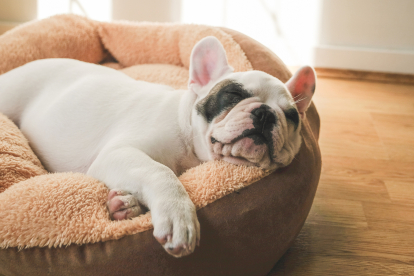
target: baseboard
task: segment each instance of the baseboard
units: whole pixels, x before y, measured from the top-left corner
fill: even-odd
[[[389,83],[403,84],[407,84],[414,85],[414,74],[402,74],[390,73],[378,72],[366,71],[343,69],[339,69],[325,68],[315,67],[316,72],[318,77],[327,78],[335,78],[353,80],[369,81]]]
[[[374,49],[353,47],[341,47],[326,45],[321,45],[314,48],[314,67],[325,68],[343,69],[350,70],[387,73],[396,74],[414,74],[414,51],[407,51]]]

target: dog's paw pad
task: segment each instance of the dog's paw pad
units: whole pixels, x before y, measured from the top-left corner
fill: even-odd
[[[161,237],[157,236],[155,236],[156,240],[162,245],[167,252],[175,257],[179,257],[187,255],[193,252],[191,245],[179,243],[180,244],[174,244],[173,240],[172,239],[172,234],[168,234]],[[185,241],[183,242],[187,242],[189,241]]]
[[[131,194],[125,191],[116,189],[113,189],[109,191],[108,196],[108,201],[109,201],[116,196],[122,196],[131,195]]]
[[[172,237],[172,235],[170,234],[166,235],[165,235],[161,237],[155,237],[158,242],[162,245],[165,245],[167,242],[171,241]]]
[[[116,190],[111,190],[108,195],[107,207],[110,215],[111,219],[116,220],[122,220],[138,216],[144,212],[136,198],[130,194],[124,191]]]
[[[200,226],[196,214],[194,205],[191,202],[182,204],[178,203],[171,207],[165,208],[160,213],[154,212],[152,214],[153,216],[154,230],[153,234],[156,239],[164,248],[169,254],[175,257],[182,257],[191,254],[194,250],[196,245],[199,244],[200,236]]]
[[[179,245],[181,246],[172,247],[174,246],[169,246],[167,249],[167,250],[170,254],[175,256],[179,256],[183,255],[183,252],[186,251],[187,247],[184,245]]]

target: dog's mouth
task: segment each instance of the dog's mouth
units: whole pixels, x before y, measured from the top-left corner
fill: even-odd
[[[267,143],[267,140],[265,136],[260,132],[254,129],[248,129],[250,130],[245,130],[242,134],[230,141],[232,142],[228,143],[227,144],[232,144],[238,141],[239,140],[247,137],[252,139],[255,143],[257,145],[265,143]],[[226,144],[218,140],[212,136],[210,138],[211,143],[214,144],[218,142],[219,143]]]
[[[230,142],[233,143],[234,143],[241,139],[248,137],[249,138],[253,140],[256,145],[267,144],[268,141],[264,134],[262,132],[255,129],[248,129],[244,131],[243,130],[242,134],[237,137]]]
[[[245,158],[241,157],[227,156],[222,156],[221,159],[229,163],[237,165],[254,166],[258,166],[260,165],[251,162]]]
[[[268,138],[267,136],[258,130],[254,129],[249,129],[244,131],[238,136],[227,143],[220,141],[211,135],[210,139],[213,153],[216,159],[220,159],[238,165],[257,166],[262,167],[264,159],[271,161]]]
[[[213,122],[212,127],[208,132],[209,146],[211,150],[212,159],[223,160],[236,164],[242,164],[252,166],[257,166],[266,169],[274,163],[275,141],[279,141],[274,136],[278,136],[277,121],[276,115],[267,107],[261,103],[257,103],[254,105],[249,105],[247,109],[243,110],[237,110],[233,109],[220,120]]]

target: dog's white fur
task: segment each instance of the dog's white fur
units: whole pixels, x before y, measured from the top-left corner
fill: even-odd
[[[292,92],[297,81],[303,79],[300,73],[285,85],[276,78],[259,71],[237,73],[228,65],[224,49],[216,38],[208,37],[199,42],[194,48],[191,59],[189,90],[175,90],[167,86],[134,80],[120,72],[101,66],[68,59],[51,59],[34,61],[0,76],[0,110],[18,125],[47,170],[54,172],[72,171],[85,173],[102,181],[110,188],[108,207],[114,219],[122,219],[140,215],[145,207],[151,211],[154,228],[154,235],[171,255],[182,256],[191,253],[200,239],[200,228],[195,208],[176,175],[207,160],[222,159],[238,164],[256,165],[266,168],[273,168],[288,165],[300,147],[300,126],[296,128],[287,122],[282,110],[293,105],[293,99],[287,88]],[[254,94],[209,123],[194,107],[209,95],[214,86],[227,78],[237,81]],[[251,110],[263,104],[269,105],[279,120],[273,132],[276,154],[275,158],[269,157],[267,146],[257,146],[247,137],[234,142],[234,138],[244,130],[252,126]],[[308,91],[296,91],[298,95],[308,95],[303,109],[297,109],[302,115],[309,104],[311,96]],[[210,142],[213,136],[219,140],[216,144]]]

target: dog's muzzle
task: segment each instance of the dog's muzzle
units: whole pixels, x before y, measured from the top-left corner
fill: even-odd
[[[260,145],[265,144],[269,147],[269,151],[272,151],[273,143],[272,135],[272,131],[277,121],[277,117],[275,115],[267,105],[263,105],[259,107],[252,110],[250,117],[252,119],[254,128],[244,130],[241,135],[235,138],[232,142],[233,143],[242,138],[248,137],[252,139],[255,145]]]
[[[267,105],[263,105],[258,108],[251,110],[251,117],[253,121],[254,129],[252,130],[246,130],[246,135],[250,131],[252,131],[252,135],[262,139],[258,139],[257,144],[255,140],[255,145],[260,145],[260,144],[272,142],[271,136],[271,132],[273,128],[276,123],[276,117],[274,113],[270,109]]]
[[[250,123],[246,123],[246,119],[234,120],[230,120],[225,124],[228,128],[223,125],[221,127],[222,132],[217,132],[217,137],[213,135],[210,139],[213,148],[213,152],[219,156],[232,160],[230,157],[243,158],[257,165],[264,165],[263,160],[269,160],[264,163],[267,163],[273,161],[274,147],[274,137],[273,139],[274,129],[277,123],[277,118],[274,112],[269,106],[263,104],[252,109],[249,113],[248,118],[250,119]],[[227,136],[233,136],[231,139],[221,140]],[[242,126],[247,127],[243,131]],[[226,136],[222,136],[224,132]]]

